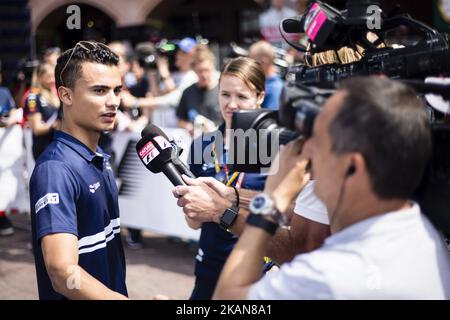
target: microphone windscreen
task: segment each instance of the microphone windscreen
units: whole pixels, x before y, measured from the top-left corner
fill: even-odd
[[[161,172],[165,164],[172,161],[172,146],[170,142],[161,135],[153,136],[150,134],[145,136],[138,141],[136,145],[136,151],[143,164],[153,173],[157,173]]]
[[[165,133],[157,126],[153,124],[148,124],[141,132],[141,137],[148,136],[154,137],[157,136],[161,136],[165,138],[166,140],[170,140],[169,139]]]

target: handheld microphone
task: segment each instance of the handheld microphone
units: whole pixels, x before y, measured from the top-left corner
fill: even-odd
[[[161,136],[157,136],[149,134],[143,137],[136,145],[136,150],[142,162],[151,172],[156,173],[162,172],[172,183],[175,186],[182,185],[186,185],[181,176],[181,175],[175,166],[172,161],[172,146],[167,139]]]
[[[141,137],[149,135],[156,136],[160,136],[166,139],[172,146],[171,160],[177,169],[181,174],[184,174],[189,177],[195,179],[195,175],[191,172],[189,168],[179,157],[183,151],[183,149],[179,147],[173,138],[169,138],[160,128],[153,124],[149,124],[143,129],[141,133]]]
[[[174,186],[181,185],[186,185],[181,176],[182,173],[194,179],[195,177],[186,165],[179,159],[177,150],[169,140],[166,134],[158,127],[151,124],[143,129],[141,133],[142,138],[136,145],[136,150],[142,162],[151,172],[156,173],[162,172],[171,181]]]

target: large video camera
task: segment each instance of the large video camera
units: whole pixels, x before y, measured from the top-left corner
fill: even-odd
[[[269,140],[278,139],[276,145],[285,143],[297,136],[310,137],[316,116],[320,113],[324,101],[333,93],[336,84],[339,80],[359,75],[371,75],[382,74],[401,81],[415,88],[420,95],[433,93],[441,95],[445,100],[450,101],[450,86],[425,83],[425,78],[432,76],[444,76],[450,74],[450,38],[448,34],[443,34],[405,15],[386,16],[380,8],[379,1],[365,0],[347,0],[347,10],[340,11],[327,4],[317,1],[312,3],[304,16],[286,19],[279,24],[282,33],[305,33],[310,41],[308,47],[301,47],[297,44],[289,43],[295,48],[305,52],[306,63],[290,68],[279,113],[267,110],[239,112],[233,115],[232,129],[245,131],[251,129],[257,133],[256,140],[246,136],[233,144],[229,156],[229,166],[236,170],[248,172],[262,172],[271,165],[267,158],[273,158],[278,151],[267,147]],[[438,111],[429,107],[434,147],[428,170],[415,199],[420,202],[422,209],[445,234],[450,235],[450,215],[446,214],[450,197],[450,125]],[[337,61],[320,65],[311,65],[306,60],[316,54],[321,54],[327,51],[334,52]],[[345,47],[361,54],[358,59],[349,63],[341,63],[338,50]],[[272,153],[263,159],[259,158],[261,146]],[[406,34],[404,43],[399,43],[400,34]],[[377,28],[369,28],[375,24]]]
[[[228,159],[228,164],[232,170],[246,172],[263,172],[269,169],[273,158],[278,152],[278,147],[291,141],[300,136],[309,137],[312,133],[314,121],[326,99],[332,95],[335,90],[323,89],[312,87],[308,87],[298,83],[292,82],[287,82],[282,95],[282,102],[278,111],[264,109],[254,110],[243,110],[233,113],[232,122],[232,127],[234,134]]]

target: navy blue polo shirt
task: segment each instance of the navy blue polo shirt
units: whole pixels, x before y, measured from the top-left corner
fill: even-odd
[[[222,229],[218,224],[212,222],[208,222],[202,224],[198,253],[196,257],[195,271],[196,279],[196,291],[191,298],[210,299],[213,293],[213,291],[226,260],[236,244],[238,237]],[[196,157],[193,155],[194,149],[194,145],[198,145],[199,141],[194,141],[191,147],[190,160],[190,169],[196,177],[211,177],[218,178],[216,172],[214,161],[205,161],[202,155],[200,163],[193,163]],[[255,190],[263,190],[267,175],[251,173],[245,173],[241,188]],[[216,134],[222,134],[223,126],[221,126],[219,131],[202,136],[202,154],[206,148],[210,150]],[[222,167],[227,161],[227,151],[223,149],[217,152],[218,161]],[[229,172],[230,177],[234,172]],[[236,185],[237,180],[231,185]]]
[[[120,222],[118,200],[118,192],[113,173],[109,164],[109,156],[105,154],[98,147],[95,153],[77,139],[61,131],[56,131],[53,141],[39,158],[37,162],[30,181],[30,197],[33,243],[39,295],[40,299],[61,299],[65,298],[54,290],[45,267],[40,240],[47,235],[57,233],[70,233],[78,237],[79,266],[111,290],[127,295],[125,280],[125,259],[120,234]]]

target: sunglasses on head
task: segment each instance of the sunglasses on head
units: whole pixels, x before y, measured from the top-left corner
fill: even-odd
[[[100,47],[104,49],[106,49],[110,50],[109,47],[102,43],[90,41],[78,41],[72,50],[71,54],[70,54],[69,58],[62,69],[61,70],[59,77],[62,85],[65,86],[63,79],[62,81],[62,76],[64,72],[72,58],[74,53],[78,50],[81,49],[88,53],[90,53],[90,51],[94,50]]]

